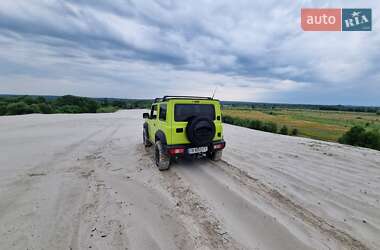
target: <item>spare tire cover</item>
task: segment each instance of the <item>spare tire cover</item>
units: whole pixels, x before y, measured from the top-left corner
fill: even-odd
[[[215,135],[215,125],[213,121],[206,117],[193,117],[193,118],[189,120],[187,125],[186,130],[187,137],[190,142],[195,145],[206,145],[212,141]]]

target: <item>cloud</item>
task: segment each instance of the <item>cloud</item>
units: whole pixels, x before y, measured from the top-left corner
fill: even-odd
[[[374,15],[374,32],[344,32],[340,33],[318,32],[303,32],[300,28],[299,12],[302,7],[347,7],[345,1],[327,1],[323,6],[317,1],[260,1],[238,0],[233,2],[224,0],[218,1],[196,0],[192,1],[150,0],[145,1],[125,0],[102,1],[98,0],[57,0],[53,1],[20,0],[16,1],[2,0],[0,6],[0,92],[7,93],[63,94],[68,93],[92,96],[112,96],[134,98],[154,97],[164,94],[195,94],[199,95],[211,93],[215,86],[220,86],[217,93],[221,99],[280,102],[345,103],[365,103],[380,104],[380,94],[374,94],[373,89],[379,86],[379,48],[380,36],[376,29],[378,22]],[[372,7],[374,14],[379,8],[379,3],[363,0],[358,7]],[[352,91],[338,99],[334,97],[340,90]]]

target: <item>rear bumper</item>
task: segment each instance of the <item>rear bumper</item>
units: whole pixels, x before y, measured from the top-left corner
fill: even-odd
[[[178,149],[183,148],[184,150],[184,152],[183,153],[173,154],[174,156],[179,155],[189,155],[187,149],[191,148],[202,147],[208,147],[208,149],[207,153],[211,153],[217,151],[225,149],[226,143],[224,140],[220,140],[218,141],[214,141],[210,143],[203,145],[184,144],[166,145],[166,147],[165,149],[168,154],[170,151],[170,149]]]

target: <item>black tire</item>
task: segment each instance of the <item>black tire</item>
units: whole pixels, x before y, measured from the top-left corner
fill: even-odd
[[[155,153],[154,157],[155,159],[155,163],[159,170],[162,171],[168,170],[170,167],[170,157],[164,151],[163,145],[162,145],[161,141],[157,141],[155,145]]]
[[[210,157],[212,161],[220,161],[222,157],[222,150],[217,150],[219,151],[215,151],[211,153]]]
[[[212,142],[213,139],[215,135],[215,125],[213,121],[206,117],[195,117],[191,119],[188,122],[186,129],[186,134],[188,139],[192,144],[201,146],[202,145],[206,145]]]
[[[143,132],[143,143],[146,148],[151,146],[153,144],[149,141],[148,137],[148,133],[146,129],[144,127]]]

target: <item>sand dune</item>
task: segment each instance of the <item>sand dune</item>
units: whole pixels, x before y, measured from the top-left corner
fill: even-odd
[[[108,114],[52,115],[33,115],[0,117],[0,249],[269,249],[380,249],[380,152],[307,139],[271,134],[233,126],[225,125],[225,137],[227,145],[222,161],[217,163],[204,160],[176,163],[168,172],[159,172],[154,165],[151,150],[146,151],[141,143],[142,110],[132,110]]]

